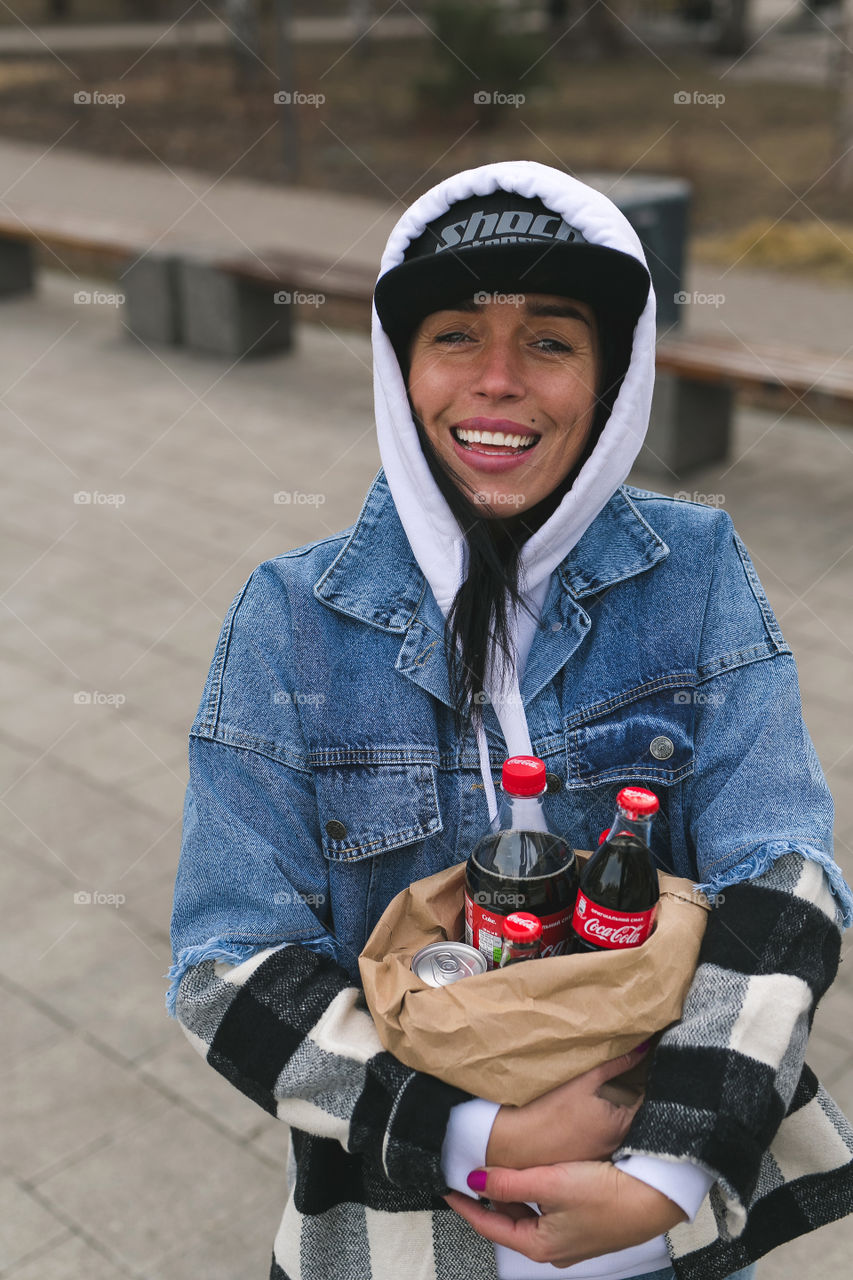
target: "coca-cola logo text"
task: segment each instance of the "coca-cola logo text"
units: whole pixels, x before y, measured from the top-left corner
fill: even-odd
[[[549,945],[544,945],[540,947],[539,958],[545,958],[566,954],[567,939],[563,938]]]
[[[602,925],[596,917],[590,917],[582,922],[583,933],[593,939],[598,939],[614,947],[627,947],[639,945],[645,939],[646,931],[642,924],[618,926],[610,926]]]

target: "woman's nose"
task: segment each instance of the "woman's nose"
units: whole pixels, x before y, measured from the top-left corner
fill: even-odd
[[[510,396],[522,396],[525,392],[518,356],[511,343],[499,341],[486,342],[475,363],[472,392],[495,398]]]

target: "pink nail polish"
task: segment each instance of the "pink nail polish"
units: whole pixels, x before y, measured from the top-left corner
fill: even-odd
[[[480,1169],[475,1169],[467,1176],[467,1185],[471,1190],[479,1193],[485,1190],[487,1179],[487,1171]]]

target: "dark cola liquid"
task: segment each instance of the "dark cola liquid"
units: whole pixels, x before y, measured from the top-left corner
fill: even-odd
[[[573,852],[565,842],[547,833],[520,831],[505,831],[485,838],[478,843],[469,860],[466,880],[469,893],[481,905],[504,915],[517,911],[529,912],[541,918],[573,905],[578,885],[576,861]]]
[[[621,833],[603,843],[587,862],[580,877],[579,898],[586,897],[591,903],[607,912],[623,915],[630,921],[653,911],[659,899],[659,882],[650,849],[634,834]],[[614,922],[601,924],[592,937],[580,935],[576,913],[573,950],[588,952],[611,949],[615,946],[640,945],[631,939],[635,933],[627,923]],[[608,928],[614,931],[608,936]]]
[[[500,946],[500,919],[516,911],[529,912],[543,921],[542,955],[559,954],[566,950],[571,936],[571,915],[578,887],[577,864],[573,850],[565,841],[551,834],[533,831],[508,830],[488,835],[478,843],[468,860],[465,885],[468,928],[465,939],[485,952],[490,965],[498,963]],[[498,919],[489,924],[488,915]],[[484,937],[477,937],[481,927]]]

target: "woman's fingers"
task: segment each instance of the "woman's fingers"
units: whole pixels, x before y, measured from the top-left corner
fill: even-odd
[[[469,1197],[453,1194],[445,1199],[485,1239],[522,1253],[534,1261],[565,1267],[650,1240],[685,1219],[685,1213],[662,1193],[606,1162],[570,1162],[522,1170],[492,1167],[473,1171],[468,1184],[499,1208],[491,1211]],[[531,1216],[520,1212],[522,1203],[537,1204],[542,1214]]]
[[[506,1216],[514,1221],[524,1218],[529,1218],[538,1216],[534,1209],[528,1205],[514,1202],[494,1201],[489,1201],[493,1211]]]
[[[512,1214],[500,1211],[505,1207],[502,1203],[499,1209],[487,1209],[482,1203],[458,1192],[452,1192],[444,1197],[447,1203],[481,1235],[492,1242],[522,1253],[535,1260],[540,1247],[537,1237],[539,1218],[530,1208],[524,1216],[517,1211],[528,1206],[514,1205]]]
[[[563,1181],[562,1166],[549,1165],[517,1170],[509,1168],[491,1168],[475,1170],[469,1178],[469,1184],[477,1193],[493,1202],[503,1202],[521,1205],[532,1203],[539,1204],[543,1210],[553,1203]]]
[[[599,1083],[608,1081],[624,1073],[638,1064],[649,1050],[649,1040],[627,1053],[608,1061],[592,1069],[589,1075]]]

